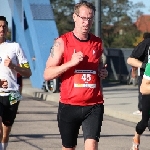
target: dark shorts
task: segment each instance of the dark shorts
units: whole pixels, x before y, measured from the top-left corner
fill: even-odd
[[[103,118],[104,108],[103,104],[96,104],[92,106],[74,106],[66,104],[60,103],[59,104],[58,113],[57,117],[58,121],[58,125],[61,136],[62,141],[62,145],[66,148],[72,148],[76,146],[77,144],[77,140],[79,132],[80,126],[82,125],[84,140],[89,139],[93,139],[99,142],[100,135]]]
[[[12,105],[10,105],[9,98],[9,96],[0,96],[0,116],[2,117],[2,121],[4,125],[8,126],[12,126],[16,117],[17,112],[18,108],[18,104],[19,102],[16,103]]]
[[[22,87],[22,76],[17,76],[17,84],[20,86],[18,87]]]

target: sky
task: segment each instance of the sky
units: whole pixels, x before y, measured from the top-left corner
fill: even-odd
[[[145,13],[143,14],[149,14],[150,16],[150,0],[129,0],[132,1],[134,3],[140,2],[144,2],[143,3],[145,6],[145,8],[142,8],[141,11]]]
[[[8,26],[11,27],[11,13],[8,2],[7,0],[0,0],[0,4],[4,4],[2,5],[0,5],[0,16],[5,16],[6,17],[8,22]]]
[[[2,15],[6,17],[9,24],[9,27],[11,27],[11,12],[9,7],[8,0],[0,0],[0,4],[4,4],[2,5],[0,5],[0,17]],[[143,3],[146,7],[141,9],[142,12],[143,10],[144,14],[150,14],[150,0],[129,0],[132,1],[134,3],[140,2],[144,2]],[[79,2],[79,0],[75,0],[75,2]]]

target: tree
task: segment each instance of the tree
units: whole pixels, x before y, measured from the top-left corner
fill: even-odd
[[[72,30],[74,26],[73,20],[72,18],[74,7],[75,1],[73,0],[50,0],[50,2],[51,2],[54,14],[56,23],[58,30],[58,31],[60,35],[64,33]]]
[[[133,44],[133,46],[137,46],[139,43],[143,41],[143,33],[140,34],[140,35],[136,37],[136,40]]]
[[[104,40],[104,45],[107,47],[124,47],[122,48],[129,47],[133,47],[133,44],[137,35],[139,35],[139,32],[134,24],[133,19],[135,14],[136,14],[138,10],[140,14],[141,12],[137,9],[143,7],[142,3],[138,3],[134,5],[133,4],[131,1],[127,0],[106,0],[108,1],[102,0],[102,37]],[[136,12],[134,15],[134,11],[132,10],[136,10]]]
[[[117,48],[133,47],[133,44],[136,40],[136,36],[137,38],[140,34],[135,25],[134,24],[134,19],[143,13],[140,10],[140,8],[144,7],[143,3],[138,3],[134,4],[129,0],[101,0],[101,11],[102,11],[101,15],[102,21],[102,26],[101,24],[102,29],[101,34],[102,32],[102,38],[104,42],[104,46],[107,47],[119,47]],[[72,20],[73,9],[75,2],[74,0],[51,0],[51,2],[53,9],[55,18],[59,33],[60,34],[73,30],[74,26],[73,19]],[[94,3],[96,1],[94,0],[87,0]],[[94,25],[91,31],[92,33],[94,30]]]
[[[129,12],[129,15],[132,16],[133,23],[134,22],[138,21],[137,20],[143,13],[140,9],[140,8],[144,8],[146,6],[142,3],[144,2],[140,2],[136,3],[133,5],[133,4],[131,1],[132,7]]]

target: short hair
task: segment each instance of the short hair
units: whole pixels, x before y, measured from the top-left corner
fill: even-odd
[[[8,21],[7,23],[6,17],[2,16],[0,16],[0,20],[3,21],[5,21],[8,27]]]
[[[149,32],[145,32],[143,35],[144,40],[145,39],[150,38],[150,33]]]
[[[82,6],[84,6],[88,8],[93,10],[94,11],[94,15],[96,10],[96,9],[94,5],[91,3],[86,1],[82,1],[78,3],[74,6],[74,13],[78,15],[79,13],[79,8]]]

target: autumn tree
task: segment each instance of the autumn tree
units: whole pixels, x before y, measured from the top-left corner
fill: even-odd
[[[143,41],[143,33],[140,34],[140,35],[136,37],[136,40],[133,44],[133,46],[137,46],[139,43]]]
[[[139,32],[134,24],[133,19],[135,14],[134,13],[132,10],[138,10],[138,8],[142,7],[142,4],[133,4],[131,1],[127,0],[106,0],[108,1],[102,0],[102,37],[104,40],[105,46],[108,47],[122,47],[124,48],[129,47],[133,47],[133,44],[137,35],[139,35]]]

